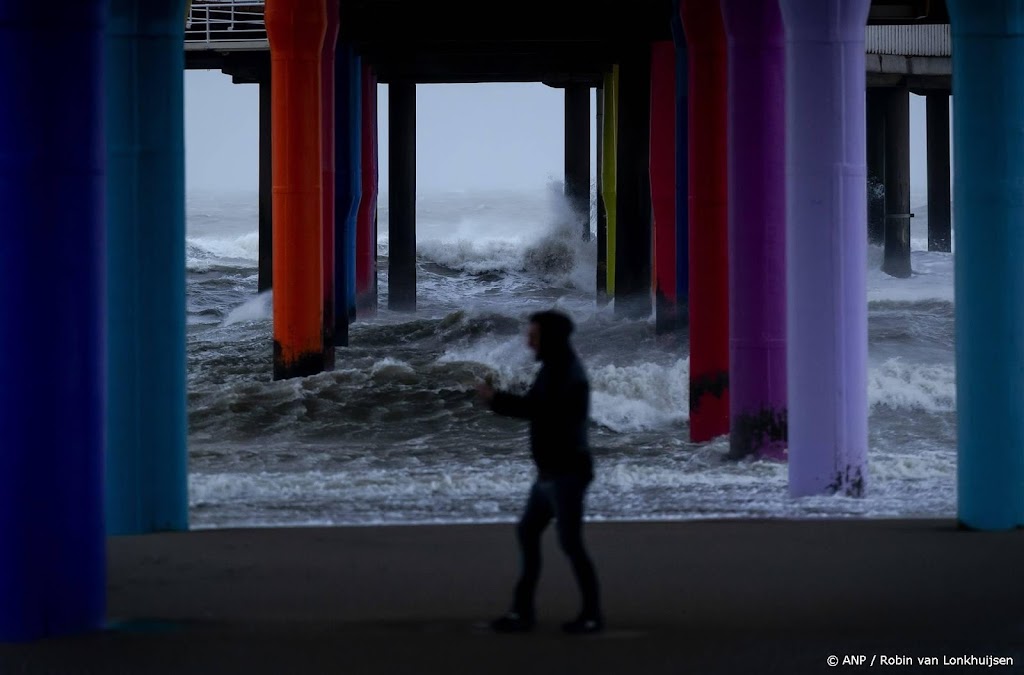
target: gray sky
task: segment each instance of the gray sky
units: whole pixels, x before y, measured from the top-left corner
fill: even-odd
[[[517,188],[543,188],[551,177],[560,180],[563,170],[563,92],[540,84],[483,84],[475,85],[421,85],[417,87],[417,179],[420,190],[430,191],[500,187]],[[187,71],[185,78],[187,177],[188,189],[258,189],[258,85],[232,85],[230,78],[217,71]],[[379,86],[379,107],[380,190],[387,191],[387,86]]]
[[[417,183],[422,192],[487,188],[543,188],[551,178],[561,179],[563,168],[563,92],[540,84],[480,84],[476,85],[421,85],[417,87]],[[188,189],[237,190],[256,190],[258,186],[258,85],[235,85],[219,71],[185,71],[186,137],[186,180]],[[925,99],[911,96],[911,182],[915,197],[925,194]],[[380,191],[387,190],[387,86],[379,87]]]

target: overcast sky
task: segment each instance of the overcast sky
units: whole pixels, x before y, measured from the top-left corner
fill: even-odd
[[[420,192],[485,188],[542,189],[552,177],[561,180],[563,169],[563,92],[540,84],[480,84],[472,85],[418,85],[417,90],[417,181]],[[258,186],[258,85],[233,85],[230,78],[217,71],[189,71],[185,75],[186,125],[186,176],[188,189],[256,190]],[[923,195],[926,187],[925,156],[924,98],[911,96],[912,192]],[[380,182],[381,192],[387,188],[387,86],[379,87]]]
[[[482,84],[474,85],[421,85],[417,87],[417,186],[424,191],[502,187],[517,188],[543,188],[550,178],[561,179],[563,171],[563,92],[540,84]],[[185,72],[187,177],[188,188],[257,189],[258,183],[258,85],[232,85],[230,78],[217,71],[189,71]],[[387,86],[379,86],[380,189],[387,190]]]

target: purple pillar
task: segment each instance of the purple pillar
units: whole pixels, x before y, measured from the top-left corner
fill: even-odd
[[[728,215],[730,311],[729,348],[730,380],[730,457],[739,458],[751,455],[776,459],[786,459],[786,388],[785,143],[784,34],[778,0],[720,0],[728,41]]]
[[[865,490],[867,462],[867,393],[866,210],[865,29],[871,0],[780,0],[786,33],[787,229],[786,233],[789,439],[789,478],[791,495],[800,496],[839,492],[859,497]]]

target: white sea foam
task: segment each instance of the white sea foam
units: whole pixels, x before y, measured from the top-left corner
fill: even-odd
[[[259,232],[248,232],[234,237],[223,237],[211,236],[186,238],[186,268],[193,271],[203,271],[214,264],[230,263],[236,265],[252,266],[259,260]]]
[[[868,380],[869,402],[874,407],[883,407],[917,410],[933,413],[955,412],[956,384],[955,371],[952,365],[911,363],[899,358],[890,358],[879,366],[870,368]]]
[[[955,511],[955,453],[912,450],[873,451],[869,456],[868,493],[864,498],[822,497],[791,499],[788,493],[786,464],[767,461],[730,462],[723,459],[728,442],[722,438],[694,449],[678,443],[652,454],[607,457],[595,448],[597,475],[588,499],[588,510],[594,520],[694,519],[732,517],[888,517],[899,516],[950,517]],[[190,478],[191,505],[201,513],[221,514],[209,518],[220,525],[292,523],[316,513],[321,524],[437,522],[495,522],[515,519],[533,472],[524,454],[511,462],[482,462],[473,458],[428,465],[409,464],[384,468],[357,461],[330,471],[322,470],[194,473]],[[907,486],[913,485],[915,508],[909,512],[905,504]],[[197,525],[202,527],[206,519],[200,516]],[[253,520],[252,512],[264,514]]]
[[[662,364],[642,363],[625,366],[608,365],[591,369],[589,374],[592,387],[592,407],[591,416],[594,421],[618,433],[665,428],[687,422],[689,405],[689,359],[680,359],[667,369]]]
[[[255,321],[263,321],[272,317],[273,291],[265,291],[237,306],[230,311],[223,320],[222,325],[227,326],[239,323]]]

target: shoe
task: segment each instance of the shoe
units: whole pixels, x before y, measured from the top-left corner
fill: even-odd
[[[535,622],[533,616],[522,615],[517,612],[511,611],[492,621],[490,625],[494,631],[504,633],[515,633],[528,632],[533,629]]]
[[[571,621],[562,624],[562,629],[565,633],[574,635],[595,634],[604,630],[604,623],[602,617],[586,617],[582,615]]]

